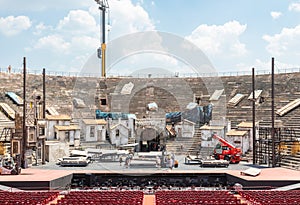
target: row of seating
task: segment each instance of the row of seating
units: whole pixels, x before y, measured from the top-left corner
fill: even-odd
[[[54,191],[48,192],[41,192],[33,191],[15,192],[1,191],[0,194],[0,204],[11,205],[23,204],[38,205],[45,205],[49,203],[59,196],[59,192],[52,192]]]
[[[268,190],[258,191],[249,191],[243,190],[239,191],[239,194],[242,198],[242,200],[231,193],[227,191],[187,191],[171,190],[169,191],[157,191],[155,194],[156,205],[180,204],[187,205],[193,205],[197,204],[210,205],[222,204],[235,205],[247,205],[246,201],[252,204],[275,205],[283,204],[288,205],[296,205],[300,204],[300,190],[290,191],[272,191]],[[144,192],[140,191],[72,191],[66,194],[62,197],[58,197],[60,193],[51,191],[47,192],[36,192],[38,191],[30,192],[12,192],[0,191],[0,204],[11,205],[27,204],[34,205],[45,205],[51,203],[51,205],[57,204],[60,205],[67,205],[71,204],[76,205],[81,205],[90,204],[95,205],[99,204],[108,205],[126,205],[130,204],[135,205],[143,205]],[[52,201],[59,198],[57,201],[52,202]]]
[[[278,205],[282,204],[289,205],[296,205],[300,204],[300,190],[279,191],[273,191],[269,190],[267,191],[239,191],[239,193],[242,197],[251,202],[256,204],[273,205]]]
[[[143,200],[144,194],[142,191],[71,191],[63,197],[56,202],[55,204],[62,205],[70,204],[77,205],[87,204],[116,205],[126,205],[130,204],[137,205],[141,205],[143,204]]]
[[[238,199],[232,194],[227,191],[159,191],[155,193],[155,197],[156,205],[178,204],[202,204],[206,205],[225,204],[232,205],[243,204],[240,199]]]

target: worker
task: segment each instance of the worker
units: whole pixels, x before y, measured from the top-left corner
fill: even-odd
[[[133,155],[131,154],[130,154],[126,157],[125,162],[125,167],[128,168],[129,168],[131,160],[133,159]]]
[[[171,155],[172,165],[172,169],[174,167],[175,163],[175,154],[173,152]]]
[[[129,168],[130,160],[128,155],[125,159],[125,164],[123,165],[127,168]]]
[[[159,156],[156,156],[156,166],[159,170],[161,167],[161,160]]]
[[[168,167],[171,171],[173,167],[173,161],[171,155],[169,154],[166,159],[166,160],[167,169]]]
[[[122,165],[123,159],[121,155],[119,159],[120,165],[121,167]]]

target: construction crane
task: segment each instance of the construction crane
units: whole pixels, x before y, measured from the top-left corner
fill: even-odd
[[[102,40],[101,47],[97,49],[98,58],[102,59],[101,60],[101,77],[106,77],[106,43],[105,34],[106,30],[105,26],[106,24],[105,22],[106,10],[109,9],[109,5],[107,0],[95,0],[99,5],[99,9],[102,14]]]
[[[242,154],[241,149],[236,147],[224,139],[219,136],[215,134],[212,136],[215,140],[216,139],[222,144],[217,144],[217,145],[214,150],[214,156],[216,160],[223,159],[229,161],[231,162],[229,163],[239,163],[241,160],[241,156]]]

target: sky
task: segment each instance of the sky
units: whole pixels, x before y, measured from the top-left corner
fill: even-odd
[[[218,72],[250,71],[253,66],[258,70],[270,70],[272,56],[275,57],[275,69],[300,68],[300,0],[189,0],[108,0],[109,8],[106,16],[107,42],[111,42],[125,35],[147,31],[154,31],[164,32],[178,36],[189,41],[198,47],[208,58]],[[11,65],[12,69],[22,69],[23,56],[27,58],[27,69],[36,70],[44,68],[48,71],[81,72],[85,64],[91,56],[95,54],[100,44],[101,34],[100,30],[101,24],[98,6],[94,0],[29,0],[25,1],[19,0],[0,0],[0,43],[1,47],[0,68],[4,69]],[[169,67],[174,71],[179,70],[183,63],[169,56],[155,56],[155,63],[149,55],[138,55],[128,58],[110,71],[114,73],[125,73],[133,66],[145,64],[149,67]]]

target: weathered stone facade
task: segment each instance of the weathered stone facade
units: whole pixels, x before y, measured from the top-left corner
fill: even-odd
[[[155,101],[159,107],[166,112],[177,111],[184,108],[188,102],[193,101],[195,96],[201,98],[199,101],[203,106],[209,103],[210,94],[206,87],[209,83],[213,88],[213,82],[206,78],[205,82],[200,78],[181,78],[177,83],[176,78],[157,79],[151,78],[144,79],[126,78],[107,78],[105,82],[108,107],[112,111],[120,111],[124,109],[134,114],[140,119],[146,111],[146,105],[150,102]],[[94,101],[98,93],[99,79],[88,77],[74,78],[76,77],[46,76],[46,95],[47,105],[56,107],[60,114],[72,114],[72,97],[83,99],[88,108],[81,112],[88,112],[90,116],[94,116],[94,110],[100,106]],[[214,107],[213,116],[215,120],[223,118],[222,112],[226,112],[226,118],[232,122],[232,127],[235,128],[240,122],[252,120],[251,111],[252,102],[247,99],[251,92],[252,80],[252,76],[247,75],[245,76],[236,76],[220,77],[223,82],[224,88],[224,93],[218,102],[214,102]],[[299,85],[300,73],[275,74],[275,111],[295,99],[300,98],[300,87]],[[271,121],[271,75],[260,75],[256,77],[256,89],[262,89],[263,102],[256,105],[256,115],[258,120]],[[6,91],[12,91],[22,96],[22,74],[14,74],[0,73],[0,101],[7,101],[4,95]],[[36,90],[42,92],[42,75],[28,75],[27,84],[27,91],[28,97]],[[297,120],[300,113],[299,109],[296,109],[282,117],[276,116],[276,118],[282,120],[284,125],[292,125],[295,120]],[[236,106],[234,107],[227,106],[227,102],[238,92],[247,96]],[[130,95],[120,94],[124,84],[132,82],[134,85]],[[184,86],[191,89],[192,96],[184,98],[186,89],[179,89]],[[16,106],[12,106],[16,110],[20,109]]]

